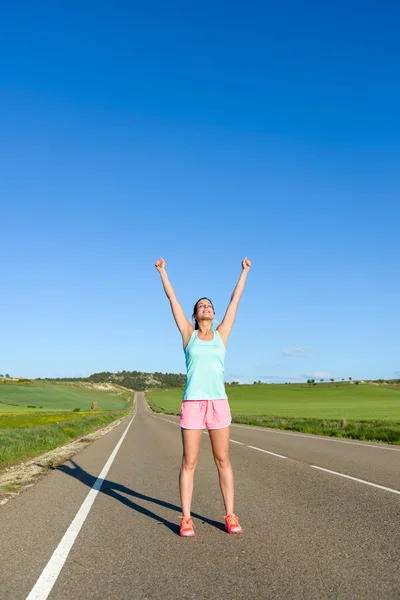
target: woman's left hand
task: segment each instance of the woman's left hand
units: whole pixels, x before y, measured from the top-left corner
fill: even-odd
[[[244,271],[249,271],[251,267],[251,262],[246,256],[242,262],[242,267]]]

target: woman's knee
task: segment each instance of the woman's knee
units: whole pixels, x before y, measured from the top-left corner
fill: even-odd
[[[197,463],[197,459],[191,459],[184,456],[182,460],[182,469],[189,472],[193,472],[195,469]]]
[[[231,465],[229,457],[229,454],[225,454],[218,456],[214,456],[215,463],[218,469],[226,469],[230,468]]]

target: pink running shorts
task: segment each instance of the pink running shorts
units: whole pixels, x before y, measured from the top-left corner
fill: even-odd
[[[228,399],[219,399],[217,400],[186,400],[182,402],[180,413],[180,426],[185,429],[219,429],[228,427],[232,420]]]

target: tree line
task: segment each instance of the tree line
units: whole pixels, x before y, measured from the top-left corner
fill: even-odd
[[[61,378],[46,378],[46,381],[75,382],[106,383],[117,384],[127,388],[133,389],[137,391],[142,391],[149,388],[159,387],[162,388],[184,388],[186,380],[186,375],[182,374],[154,372],[156,373],[147,373],[136,371],[124,371],[115,373],[111,372],[103,372],[95,373],[85,378],[73,378],[69,377]]]

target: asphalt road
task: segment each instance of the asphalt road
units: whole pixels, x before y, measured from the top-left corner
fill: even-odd
[[[135,414],[17,497],[0,508],[0,600],[41,599],[63,600],[110,599],[250,599],[254,598],[333,599],[400,599],[400,448],[378,444],[364,444],[233,425],[231,429],[231,456],[235,477],[236,500],[235,507],[244,531],[241,536],[229,536],[223,529],[224,510],[207,434],[204,435],[195,481],[193,508],[196,537],[184,539],[178,536],[180,509],[178,478],[181,455],[180,430],[175,417],[150,414],[144,403],[142,394],[137,394],[137,410]]]

